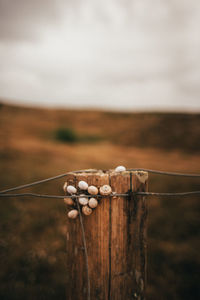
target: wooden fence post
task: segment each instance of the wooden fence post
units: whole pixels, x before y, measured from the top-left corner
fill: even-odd
[[[130,300],[137,299],[141,300],[145,299],[146,275],[146,234],[147,204],[144,196],[130,196],[128,197],[106,197],[101,199],[98,207],[88,216],[83,215],[84,228],[85,228],[89,265],[89,273],[91,285],[91,300]],[[66,292],[67,296],[67,300],[87,300],[87,284],[86,269],[80,223],[78,218],[76,219],[67,219],[67,287]],[[110,184],[114,192],[121,193],[125,193],[141,191],[147,191],[148,172],[129,172],[127,171],[119,173],[112,171],[105,172],[101,171],[91,173],[70,173],[67,177],[66,181],[71,184],[77,186],[79,181],[83,180],[87,181],[89,185],[94,185],[99,187],[105,184]]]

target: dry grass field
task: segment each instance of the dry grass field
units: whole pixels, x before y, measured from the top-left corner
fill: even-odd
[[[117,113],[97,111],[53,110],[18,107],[1,104],[0,109],[0,189],[45,178],[72,170],[88,168],[109,169],[121,164],[131,168],[150,168],[162,170],[200,173],[200,114],[128,113]],[[0,257],[1,261],[0,276],[0,299],[22,299],[38,300],[65,299],[65,283],[66,273],[71,271],[65,268],[66,250],[65,252],[66,214],[65,206],[62,201],[50,199],[16,198],[0,198]],[[149,198],[148,255],[148,299],[157,300],[166,299],[200,299],[199,279],[200,259],[199,248],[200,198],[196,196],[184,198]],[[150,175],[149,180],[149,190],[167,192],[200,190],[200,180]],[[45,193],[62,194],[63,179],[53,182],[31,188],[30,191]]]

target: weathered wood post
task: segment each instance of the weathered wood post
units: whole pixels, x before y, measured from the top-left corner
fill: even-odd
[[[118,300],[145,299],[146,273],[146,264],[147,266],[146,253],[147,248],[146,237],[147,203],[145,197],[141,196],[132,196],[127,197],[106,197],[101,199],[99,205],[90,216],[83,215],[83,219],[87,242],[89,265],[89,273],[91,284],[91,300]],[[67,218],[67,300],[87,300],[87,286],[86,267],[79,218],[73,220]],[[99,187],[105,184],[110,184],[114,192],[120,193],[127,193],[141,191],[147,191],[147,186],[148,174],[145,172],[130,172],[126,171],[119,173],[112,171],[102,172],[104,171],[92,172],[88,173],[70,173],[65,181],[76,186],[80,180],[85,180],[90,185],[94,185]]]

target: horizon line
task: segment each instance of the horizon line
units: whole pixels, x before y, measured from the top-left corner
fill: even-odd
[[[178,107],[152,107],[148,106],[144,109],[143,107],[139,108],[130,108],[124,109],[120,107],[114,107],[108,106],[108,107],[86,105],[77,105],[69,104],[65,105],[61,104],[55,105],[55,103],[50,105],[44,104],[34,103],[34,101],[30,101],[25,103],[25,100],[21,100],[6,98],[1,98],[0,96],[0,104],[11,106],[13,106],[36,109],[64,110],[70,110],[97,111],[118,113],[122,112],[123,113],[170,113],[191,114],[200,114],[200,107],[198,108],[182,108],[182,109]]]

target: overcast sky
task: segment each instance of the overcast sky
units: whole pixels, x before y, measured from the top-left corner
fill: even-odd
[[[200,111],[200,0],[66,0],[0,0],[0,98],[10,101],[28,105],[34,105],[68,107],[95,107],[125,110],[156,109]]]

